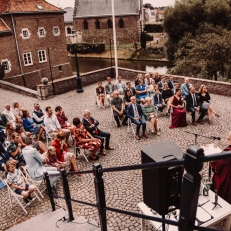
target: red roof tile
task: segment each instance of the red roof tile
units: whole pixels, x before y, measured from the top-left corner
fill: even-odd
[[[0,0],[0,13],[14,13],[33,12],[54,11],[61,11],[63,10],[57,7],[56,7],[49,3],[44,0]]]
[[[4,19],[0,18],[0,33],[3,32],[11,31],[11,30],[6,24],[3,20]]]

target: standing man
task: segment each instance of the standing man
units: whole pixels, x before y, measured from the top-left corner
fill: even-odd
[[[118,129],[120,127],[120,123],[119,119],[121,116],[122,118],[124,114],[125,115],[125,119],[124,117],[122,124],[124,125],[128,124],[126,123],[128,118],[127,115],[126,111],[124,109],[124,105],[122,100],[119,96],[119,92],[118,91],[114,91],[113,96],[113,100],[112,98],[111,103],[113,111],[114,118],[117,124]]]
[[[70,130],[68,129],[61,128],[61,126],[58,121],[57,117],[53,114],[52,109],[50,106],[47,106],[45,109],[45,110],[47,114],[44,119],[44,124],[47,131],[53,137],[54,137],[60,132],[64,132],[66,135],[66,142],[68,145],[69,146],[73,146],[69,144],[68,143],[68,142],[70,134]]]
[[[171,89],[173,92],[174,94],[174,85],[173,76],[169,76],[168,86],[170,90]]]
[[[122,78],[123,77],[119,76],[118,75],[117,82],[115,85],[115,90],[117,90],[121,96],[122,95],[124,94],[125,86],[126,85],[122,82]]]
[[[98,128],[99,122],[92,117],[90,111],[86,109],[86,110],[83,111],[83,117],[82,122],[87,131],[95,138],[97,138],[101,140],[102,144],[100,147],[100,154],[102,155],[106,155],[105,151],[104,150],[104,137],[106,138],[105,149],[108,150],[113,150],[115,149],[110,146],[109,147],[110,139],[110,133],[102,131]]]
[[[186,110],[190,112],[191,112],[192,118],[192,123],[195,127],[197,124],[195,121],[195,113],[196,111],[200,112],[200,115],[197,121],[198,123],[203,124],[202,120],[205,115],[207,111],[208,110],[204,108],[199,105],[199,101],[195,92],[195,89],[192,85],[190,88],[190,93],[185,97],[186,103]]]
[[[181,85],[181,94],[184,100],[185,98],[190,92],[189,88],[191,88],[189,87],[193,85],[189,83],[189,79],[187,76],[185,79],[185,83]]]
[[[165,80],[165,76],[162,76],[161,79],[160,83],[159,81],[157,85],[158,87],[160,92],[162,92],[162,91],[164,87]]]
[[[144,119],[141,117],[143,117],[143,113],[142,109],[140,105],[136,103],[136,98],[137,97],[133,96],[131,98],[131,103],[127,108],[128,117],[130,118],[131,122],[132,123],[136,124],[136,134],[135,138],[138,140],[140,140],[141,136],[140,138],[139,133],[141,125],[142,125],[143,137],[148,138],[147,134],[145,133],[146,129],[146,123]]]
[[[111,79],[112,78],[108,77],[107,78],[108,83],[105,85],[106,96],[109,103],[110,105],[111,101],[112,97],[113,97],[113,93],[115,89],[115,88],[114,84],[111,83]]]

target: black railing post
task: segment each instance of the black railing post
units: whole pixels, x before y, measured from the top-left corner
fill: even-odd
[[[48,196],[49,197],[52,208],[52,211],[55,211],[55,204],[53,194],[52,189],[49,178],[48,172],[44,172],[44,176],[47,190]]]
[[[95,184],[96,200],[97,205],[98,209],[101,231],[107,231],[107,224],[106,215],[106,211],[105,207],[106,207],[105,195],[104,186],[104,182],[102,177],[103,173],[100,173],[99,170],[103,168],[102,167],[100,164],[97,163],[93,165],[94,183]]]
[[[199,192],[201,180],[201,177],[199,173],[201,170],[203,166],[202,161],[200,161],[200,157],[204,156],[204,150],[201,148],[197,146],[193,146],[193,147],[188,148],[185,157],[185,167],[186,173],[183,178],[183,183],[181,195],[180,213],[179,226],[179,231],[193,231],[193,226],[195,222],[197,208],[198,202]]]
[[[66,171],[63,169],[61,169],[61,173],[63,184],[63,191],[64,195],[67,208],[69,217],[69,221],[73,221],[74,220],[72,208],[71,199],[70,201],[71,197],[70,194],[69,185],[68,183]]]

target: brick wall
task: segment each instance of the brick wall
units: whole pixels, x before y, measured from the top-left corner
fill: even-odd
[[[104,42],[109,43],[110,39],[108,38],[113,37],[113,33],[112,28],[107,29],[107,20],[110,18],[112,21],[112,17],[99,17],[95,18],[85,18],[88,23],[88,30],[83,29],[83,23],[84,19],[74,19],[74,27],[76,31],[81,31],[82,33],[82,41],[84,42],[88,42],[92,43],[94,39],[94,42],[101,42],[106,41]],[[122,17],[116,17],[115,19],[116,23],[116,31],[117,41],[125,43],[127,42],[131,42],[138,41],[139,37],[137,23],[138,19],[139,21],[139,16],[122,16]],[[119,22],[120,18],[124,19],[124,28],[119,28]],[[97,18],[100,22],[100,29],[96,29],[95,24]]]

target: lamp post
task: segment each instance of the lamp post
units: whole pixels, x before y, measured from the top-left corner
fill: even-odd
[[[78,63],[77,54],[77,35],[75,30],[75,32],[72,36],[71,34],[72,38],[71,40],[72,42],[72,54],[74,51],[75,56],[76,72],[77,90],[76,88],[77,93],[82,93],[84,91],[82,87],[82,81],[80,76]]]

